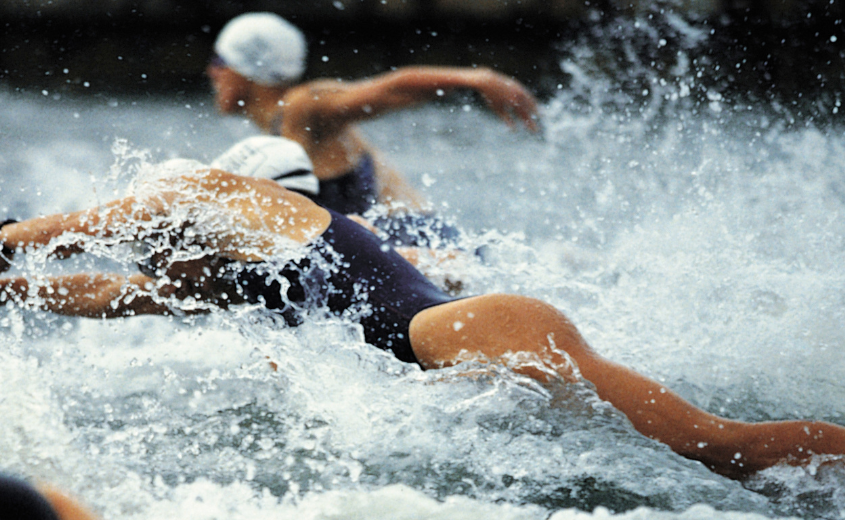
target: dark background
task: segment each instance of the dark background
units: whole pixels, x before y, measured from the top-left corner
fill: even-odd
[[[558,65],[575,43],[604,49],[599,59],[618,74],[625,65],[622,48],[634,48],[641,61],[660,70],[684,44],[683,35],[672,26],[671,16],[678,16],[711,33],[702,49],[684,49],[707,63],[709,80],[752,97],[795,103],[820,95],[841,99],[845,87],[845,30],[842,0],[692,0],[625,2],[610,0],[313,0],[260,1],[204,0],[192,2],[165,0],[5,0],[0,7],[0,85],[21,92],[138,94],[161,95],[209,90],[204,71],[216,33],[231,18],[245,11],[275,11],[302,28],[309,41],[308,77],[360,77],[408,64],[489,65],[523,80],[542,97],[569,80]],[[652,37],[627,30],[635,17],[668,34],[669,45],[658,50]]]

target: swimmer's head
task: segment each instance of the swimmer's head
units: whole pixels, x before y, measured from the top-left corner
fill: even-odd
[[[237,143],[214,160],[210,166],[229,172],[245,176],[265,178],[275,180],[284,187],[308,194],[317,194],[319,190],[319,181],[313,173],[313,166],[306,152],[298,143],[282,137],[261,135],[247,138]]]
[[[282,85],[299,79],[304,71],[307,52],[305,39],[300,30],[276,14],[263,12],[244,14],[233,19],[226,24],[218,36],[214,45],[214,50],[222,64],[256,83],[269,86]]]

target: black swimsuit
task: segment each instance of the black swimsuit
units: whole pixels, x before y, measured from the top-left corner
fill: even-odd
[[[44,497],[30,485],[22,480],[4,475],[0,475],[0,520],[58,520],[57,514]]]
[[[315,195],[308,195],[312,200],[321,205],[343,214],[363,214],[377,202],[377,185],[375,177],[375,162],[370,154],[364,152],[355,168],[335,178],[319,181],[319,193]]]
[[[434,285],[400,255],[369,231],[334,211],[329,210],[332,221],[305,259],[286,265],[280,270],[267,263],[248,264],[235,278],[248,302],[264,304],[267,308],[278,310],[289,324],[294,326],[301,323],[301,311],[326,306],[333,314],[346,316],[363,325],[365,341],[379,348],[392,351],[399,360],[412,363],[417,362],[408,337],[410,322],[415,315],[425,309],[454,299]],[[290,284],[283,298],[281,277]]]

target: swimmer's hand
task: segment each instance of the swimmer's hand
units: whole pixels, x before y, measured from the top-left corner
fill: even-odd
[[[520,121],[530,132],[539,132],[540,128],[538,122],[539,118],[538,103],[534,96],[520,83],[514,79],[492,70],[484,68],[477,71],[483,77],[476,88],[486,101],[490,110],[500,117],[510,128],[515,128]]]

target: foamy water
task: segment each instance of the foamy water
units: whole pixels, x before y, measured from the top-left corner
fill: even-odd
[[[287,329],[257,308],[188,319],[152,317],[108,321],[63,318],[9,305],[0,311],[0,447],[5,471],[53,483],[78,495],[108,519],[211,518],[332,518],[671,519],[780,517],[840,518],[845,509],[844,470],[774,468],[745,484],[729,481],[637,434],[620,414],[597,398],[587,383],[546,390],[503,370],[468,377],[464,368],[425,373],[365,344],[360,329],[338,320],[315,319],[295,330]],[[845,424],[843,341],[845,166],[845,134],[838,128],[794,125],[767,106],[741,107],[696,83],[694,67],[678,68],[674,81],[650,93],[651,102],[634,105],[572,55],[561,63],[578,79],[545,104],[543,136],[511,132],[475,105],[458,103],[401,113],[367,125],[365,131],[433,202],[439,211],[467,231],[467,248],[486,245],[484,258],[458,261],[444,272],[463,281],[466,295],[503,290],[543,298],[568,313],[597,351],[656,378],[706,410],[742,420],[813,418]],[[0,124],[0,205],[3,215],[24,218],[102,203],[123,194],[141,163],[184,157],[207,161],[255,128],[214,114],[209,97],[162,99],[82,98],[4,92]],[[30,257],[12,273],[31,275],[95,268],[129,272],[133,267],[117,254],[60,263]],[[281,367],[270,371],[267,356]]]

